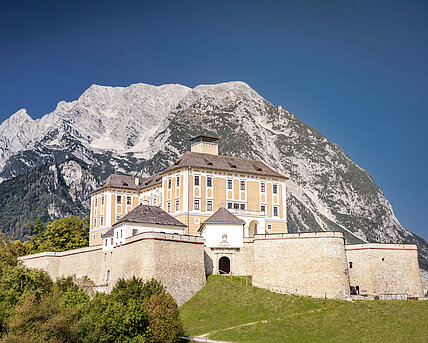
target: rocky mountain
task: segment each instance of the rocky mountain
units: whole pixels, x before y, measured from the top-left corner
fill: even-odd
[[[48,165],[40,168],[47,172],[55,166],[64,180],[65,201],[70,203],[70,212],[79,211],[87,205],[81,181],[84,177],[94,185],[114,171],[144,176],[163,170],[189,147],[189,139],[198,133],[203,132],[222,137],[219,144],[221,154],[262,160],[281,173],[290,176],[288,204],[289,225],[290,231],[338,230],[343,231],[348,242],[352,243],[368,241],[390,243],[405,242],[419,244],[420,266],[428,271],[428,246],[425,241],[402,227],[382,191],[374,182],[370,174],[355,164],[340,147],[332,143],[323,135],[280,106],[276,107],[265,100],[244,82],[230,82],[216,85],[201,85],[192,89],[181,85],[156,86],[137,84],[126,87],[108,87],[93,85],[74,102],[60,102],[55,110],[39,119],[33,120],[24,110],[20,110],[0,125],[0,178],[4,181],[1,187],[31,172],[34,166]],[[71,158],[81,167],[82,171],[69,174],[67,183],[62,171]],[[1,225],[9,225],[6,230],[19,227],[22,220],[4,220],[4,211],[0,209]],[[70,188],[80,189],[76,198],[71,197]],[[52,190],[47,187],[45,193]]]

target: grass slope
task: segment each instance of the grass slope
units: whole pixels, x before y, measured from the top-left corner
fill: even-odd
[[[428,342],[428,301],[370,301],[352,302],[318,299],[278,294],[251,286],[245,286],[237,277],[233,282],[221,276],[210,276],[205,287],[185,304],[181,308],[181,316],[187,335],[195,336],[209,333],[209,338],[233,342],[374,342]],[[240,324],[256,323],[241,327]]]

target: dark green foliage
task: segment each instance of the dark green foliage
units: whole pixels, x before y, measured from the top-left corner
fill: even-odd
[[[57,164],[50,164],[34,168],[9,180],[0,183],[0,229],[12,236],[19,238],[26,236],[30,233],[27,223],[40,218],[42,222],[46,222],[50,220],[49,208],[56,208],[61,216],[73,215],[88,215],[88,210],[80,202],[75,203],[71,197],[67,186],[60,172]]]
[[[9,266],[0,280],[0,337],[2,342],[130,342],[177,342],[183,331],[175,301],[165,290],[161,283],[154,280],[145,282],[135,277],[129,280],[120,280],[109,295],[97,293],[92,300],[83,290],[76,286],[71,277],[58,279],[54,284],[45,272],[37,270],[31,270],[18,264]]]

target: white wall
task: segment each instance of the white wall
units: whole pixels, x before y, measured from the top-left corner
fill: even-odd
[[[127,238],[133,237],[133,230],[137,230],[137,234],[144,232],[160,232],[169,233],[184,234],[184,227],[173,226],[165,225],[152,224],[138,223],[125,223],[127,222],[119,224],[114,227],[114,246],[124,244]]]
[[[223,233],[227,235],[227,241],[231,247],[243,247],[243,224],[211,224],[207,223],[204,227],[200,235],[205,238],[205,245],[208,247],[216,247],[221,245]]]

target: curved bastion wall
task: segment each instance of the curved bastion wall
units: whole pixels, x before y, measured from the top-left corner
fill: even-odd
[[[350,281],[350,285],[354,287],[358,287],[359,294],[377,295],[382,294],[406,294],[410,297],[423,297],[423,289],[417,256],[417,246],[409,244],[391,244],[365,243],[345,246],[348,262]]]
[[[342,299],[349,297],[350,290],[345,251],[344,237],[341,232],[315,232],[311,233],[276,234],[268,235],[256,235],[254,241],[253,285],[280,292],[311,296]]]
[[[86,276],[95,283],[97,289],[108,291],[112,289],[119,278],[127,279],[135,276],[147,280],[153,278],[161,282],[175,299],[180,306],[189,299],[205,285],[203,238],[185,235],[170,234],[151,232],[146,232],[128,239],[126,243],[115,248],[110,252],[103,252],[101,246],[89,247],[62,252],[45,252],[21,257],[20,259],[27,267],[45,270],[53,280],[62,276],[75,276],[79,278]]]

